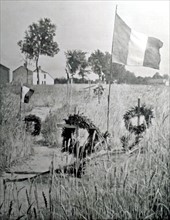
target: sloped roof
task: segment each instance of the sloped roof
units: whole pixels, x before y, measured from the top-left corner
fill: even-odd
[[[41,69],[40,70],[42,74],[48,74],[51,78],[55,79],[52,75],[45,71]],[[35,70],[32,72],[36,72],[36,68]]]
[[[14,72],[15,72],[20,69],[22,68],[23,69],[27,71],[26,67],[22,66],[19,66],[18,68],[13,71]],[[28,69],[28,73],[30,73],[30,74],[34,72]]]

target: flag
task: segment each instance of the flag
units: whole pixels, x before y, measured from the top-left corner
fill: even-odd
[[[149,37],[142,33],[137,32],[129,27],[120,17],[117,13],[115,19],[115,23],[113,37],[112,58],[112,62],[114,63],[118,63],[126,65],[137,66],[143,66],[152,68],[157,69],[159,69],[160,60],[160,55],[159,50],[163,45],[163,43],[158,39],[153,37]]]
[[[22,97],[21,101],[24,103],[29,103],[30,98],[33,94],[34,92],[35,91],[25,86],[22,86]]]

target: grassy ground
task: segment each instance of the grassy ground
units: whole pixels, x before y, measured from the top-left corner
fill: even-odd
[[[152,126],[147,130],[142,140],[138,146],[138,151],[131,155],[127,153],[123,155],[108,155],[89,162],[86,168],[85,174],[81,179],[77,179],[65,176],[61,178],[52,172],[53,166],[49,175],[37,180],[32,184],[27,181],[20,183],[7,183],[2,189],[4,199],[0,205],[2,219],[58,219],[168,219],[170,216],[170,188],[169,179],[170,173],[169,150],[169,88],[162,86],[148,86],[112,85],[111,94],[109,129],[111,136],[111,149],[121,148],[120,137],[128,133],[124,126],[123,117],[124,113],[131,107],[137,105],[138,96],[141,100],[141,104],[145,103],[148,106],[152,106],[154,110],[154,118],[152,122]],[[58,123],[68,116],[69,112],[77,111],[89,117],[102,132],[106,131],[108,85],[104,85],[105,90],[99,104],[97,97],[93,95],[93,88],[89,89],[83,89],[88,85],[74,85],[72,92],[72,100],[68,101],[66,88],[61,85],[56,85],[53,89],[41,87],[36,90],[27,110],[35,108],[35,106],[45,106],[52,109],[51,115],[52,121]],[[54,123],[53,130],[49,135],[56,134],[53,138],[57,147],[61,145],[60,132]],[[69,102],[72,108],[66,107]],[[56,160],[54,155],[54,164]],[[46,123],[50,121],[50,118]]]

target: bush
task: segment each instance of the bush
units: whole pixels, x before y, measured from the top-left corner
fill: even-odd
[[[45,141],[47,145],[51,145],[53,146],[57,144],[57,139],[55,135],[57,127],[56,128],[56,123],[55,116],[50,114],[51,115],[47,116],[42,126],[43,127],[41,132]]]
[[[57,127],[57,123],[65,122],[62,120],[67,117],[68,106],[66,105],[65,104],[62,108],[58,109],[57,110],[56,112],[52,113],[51,113],[47,116],[45,120],[42,124],[42,128],[41,132],[45,141],[47,145],[56,146],[61,146],[62,142],[61,137],[61,129]]]

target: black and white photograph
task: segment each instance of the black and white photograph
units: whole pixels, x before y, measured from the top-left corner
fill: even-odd
[[[0,220],[145,220],[170,220],[170,70],[170,0],[151,1],[91,0],[82,1],[74,0],[0,0]]]

